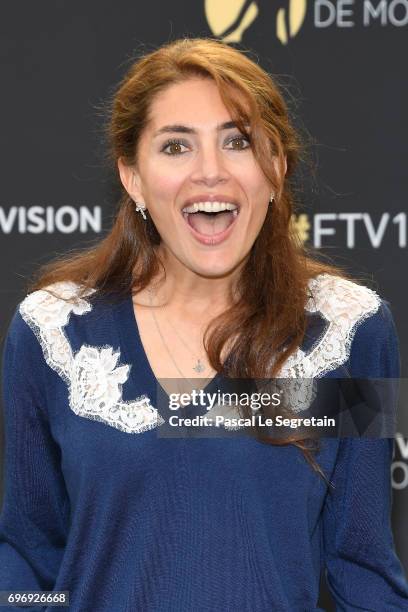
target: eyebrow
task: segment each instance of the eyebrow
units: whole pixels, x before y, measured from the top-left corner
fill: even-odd
[[[164,133],[173,132],[182,133],[197,134],[197,129],[188,126],[177,124],[167,125],[162,127],[154,133],[153,138]],[[229,121],[223,123],[216,126],[216,130],[220,131],[237,127],[237,124],[233,121]],[[244,122],[244,127],[249,127],[249,122]]]

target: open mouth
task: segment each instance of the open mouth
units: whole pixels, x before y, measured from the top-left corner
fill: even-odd
[[[182,212],[184,219],[191,229],[193,233],[197,238],[201,237],[203,242],[213,244],[222,240],[227,237],[239,214],[239,207],[231,203],[206,202],[204,203],[196,203],[184,208]]]

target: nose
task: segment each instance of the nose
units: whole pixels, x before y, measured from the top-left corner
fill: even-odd
[[[196,159],[194,168],[191,177],[192,181],[203,183],[210,185],[217,184],[218,182],[228,180],[229,174],[225,165],[225,160],[222,153],[214,143],[208,143],[201,146]]]

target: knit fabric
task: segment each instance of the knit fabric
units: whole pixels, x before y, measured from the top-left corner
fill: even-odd
[[[161,438],[156,403],[158,384],[145,354],[134,315],[131,295],[114,304],[90,296],[72,305],[41,291],[28,295],[16,308],[4,343],[2,373],[6,447],[4,504],[0,518],[0,590],[69,590],[71,612],[318,612],[319,578],[323,570],[338,612],[361,610],[384,612],[408,610],[408,583],[395,549],[391,526],[392,495],[390,473],[394,449],[394,439],[324,438],[315,458],[335,488],[330,489],[295,446],[274,447],[249,436]],[[389,305],[370,289],[324,274],[311,284],[307,333],[303,345],[282,371],[284,376],[399,378],[400,369],[398,339]],[[71,296],[76,288],[69,283],[57,286]],[[27,606],[24,610],[54,610]]]

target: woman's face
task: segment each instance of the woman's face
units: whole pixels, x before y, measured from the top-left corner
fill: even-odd
[[[194,273],[208,278],[222,277],[234,271],[247,256],[263,224],[267,211],[272,188],[255,159],[250,142],[231,124],[231,117],[222,101],[215,83],[211,79],[194,78],[172,85],[158,95],[151,106],[150,121],[143,132],[138,145],[137,166],[125,166],[120,159],[118,165],[123,185],[134,200],[145,204],[162,239],[159,249],[163,249],[166,262],[181,265]]]

